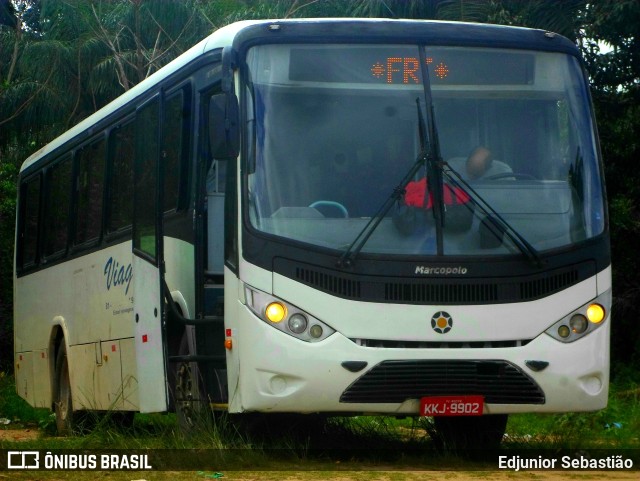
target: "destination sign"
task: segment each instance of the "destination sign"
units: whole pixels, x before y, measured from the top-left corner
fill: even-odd
[[[405,86],[422,84],[422,70],[417,47],[405,46],[390,47],[384,46],[347,46],[343,47],[331,46],[302,46],[291,48],[289,62],[289,81],[296,81],[330,83],[356,83]],[[504,51],[490,51],[471,48],[456,48],[434,47],[427,50],[425,60],[430,82],[435,85],[532,85],[534,78],[535,56],[527,52],[519,53]]]

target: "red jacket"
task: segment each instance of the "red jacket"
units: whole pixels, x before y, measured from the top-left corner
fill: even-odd
[[[420,180],[411,182],[406,186],[404,200],[407,206],[420,207],[426,209],[431,209],[433,205],[433,200],[431,192],[425,204],[425,193],[427,192],[426,177]],[[445,205],[451,205],[464,204],[470,201],[470,197],[465,192],[459,188],[448,184],[444,184],[443,191],[443,198]]]

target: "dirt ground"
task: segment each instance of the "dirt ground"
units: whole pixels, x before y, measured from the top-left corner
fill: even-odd
[[[0,429],[0,441],[20,442],[25,441],[33,440],[38,438],[39,434],[38,429]]]
[[[242,471],[238,472],[211,473],[195,472],[113,473],[109,472],[71,473],[28,473],[0,472],[0,480],[53,481],[176,481],[220,479],[222,481],[303,481],[319,480],[352,481],[477,481],[481,480],[512,481],[526,480],[531,481],[600,481],[604,480],[619,481],[637,481],[639,477],[638,471],[626,472],[592,471],[587,472],[565,471],[545,471],[509,473],[491,471],[473,472],[427,471],[369,471],[321,472],[307,471],[303,472],[277,471],[263,472]]]

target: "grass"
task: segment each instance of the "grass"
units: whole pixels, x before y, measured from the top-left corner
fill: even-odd
[[[273,416],[266,421],[264,416],[234,416],[225,414],[204,418],[201,429],[187,436],[180,432],[174,415],[155,414],[151,415],[136,414],[132,427],[124,428],[108,415],[92,418],[94,428],[85,434],[64,438],[55,436],[55,422],[49,410],[32,408],[15,394],[13,377],[0,373],[0,417],[12,421],[8,426],[0,425],[0,429],[30,428],[39,430],[41,434],[37,439],[17,442],[0,439],[0,449],[77,449],[144,450],[148,449],[191,450],[195,456],[208,456],[209,468],[268,470],[277,469],[305,470],[363,469],[386,466],[396,470],[406,466],[422,469],[439,468],[445,465],[454,468],[472,469],[473,464],[436,451],[426,431],[428,419],[369,416],[323,418],[316,416]],[[588,449],[595,448],[640,449],[640,384],[632,378],[615,383],[611,388],[609,407],[596,413],[540,414],[511,415],[502,449],[516,451],[524,449]]]
[[[640,448],[640,382],[638,373],[619,373],[610,389],[608,406],[603,411],[585,413],[541,414],[520,414],[511,416],[507,428],[507,436],[502,446],[518,448],[522,447],[546,449],[583,449],[612,448],[624,450]]]
[[[37,427],[47,430],[52,424],[55,428],[55,420],[51,416],[51,412],[46,409],[36,409],[31,407],[21,398],[16,393],[14,380],[12,376],[0,371],[0,419],[7,419],[11,422],[10,427]],[[0,422],[0,430],[4,424]]]

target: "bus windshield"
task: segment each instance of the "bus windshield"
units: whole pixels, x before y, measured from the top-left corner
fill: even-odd
[[[436,126],[443,168],[455,171],[492,209],[481,209],[464,187],[445,175],[442,189],[443,231],[438,242],[433,214],[434,204],[424,169],[420,169],[399,198],[362,247],[361,253],[399,255],[522,255],[515,245],[487,220],[497,213],[538,252],[563,247],[601,234],[605,227],[603,190],[588,93],[580,65],[574,57],[560,53],[482,48],[406,45],[262,45],[251,48],[246,59],[249,73],[248,110],[251,144],[246,173],[248,217],[253,228],[263,233],[343,252],[400,184],[422,151],[416,101],[425,106],[425,91],[430,94],[434,110],[425,112]],[[429,78],[425,88],[420,57],[424,59]]]

